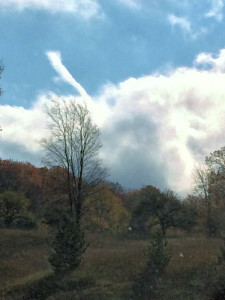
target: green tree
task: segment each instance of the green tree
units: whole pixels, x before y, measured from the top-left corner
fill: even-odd
[[[161,194],[160,190],[150,185],[143,187],[140,191],[136,191],[135,196],[136,197],[131,197],[131,204],[128,206],[133,207],[132,212],[131,225],[134,231],[138,231],[140,233],[146,233],[147,231],[147,222],[151,216],[151,218],[153,218],[152,222],[154,226],[154,224],[158,224],[158,220],[155,219],[155,215],[152,210],[152,206],[155,201],[160,198]],[[135,201],[136,205],[133,203]]]
[[[168,249],[166,240],[164,238],[163,234],[160,230],[155,233],[153,240],[148,247],[146,252],[146,256],[147,260],[144,268],[137,278],[132,288],[133,292],[132,299],[144,299],[142,300],[154,299],[157,294],[157,288],[160,281],[161,277],[165,271],[165,269],[168,264],[170,260],[170,254]]]
[[[81,261],[81,255],[85,252],[87,245],[84,238],[84,233],[79,225],[70,215],[64,214],[61,218],[57,227],[55,236],[53,240],[51,245],[52,249],[52,252],[49,258],[49,261],[51,264],[55,273],[58,274],[64,274],[69,271],[71,271],[78,267]]]
[[[28,208],[30,204],[30,201],[25,197],[23,193],[16,192],[10,191],[6,191],[0,194],[0,218],[3,224],[7,227],[29,227],[31,228],[36,227],[36,223],[34,218],[32,214],[28,211]]]
[[[113,232],[118,232],[127,231],[129,226],[130,218],[130,214],[124,206],[121,199],[118,194],[111,190],[110,185],[106,184],[101,184],[101,186],[96,188],[96,193],[94,193],[88,197],[85,204],[87,208],[85,215],[85,222],[88,229],[94,230],[98,229],[99,230],[106,229]]]
[[[199,214],[198,210],[196,206],[192,204],[187,202],[188,201],[183,201],[181,204],[181,208],[176,217],[175,220],[176,227],[181,229],[187,232],[191,232],[196,225],[197,223],[197,219]]]
[[[146,226],[148,220],[152,217],[152,225],[160,224],[163,236],[165,236],[167,228],[174,226],[178,226],[177,225],[176,219],[181,209],[181,204],[176,195],[171,191],[160,192],[159,190],[151,186],[147,186],[142,189],[140,194],[141,200],[139,204],[134,211],[132,218],[133,223],[137,226]]]

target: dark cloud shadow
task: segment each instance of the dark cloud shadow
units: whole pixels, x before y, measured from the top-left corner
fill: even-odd
[[[166,174],[167,172],[166,168],[161,159],[161,151],[159,143],[158,134],[156,125],[152,122],[148,116],[144,115],[138,115],[133,117],[118,121],[111,126],[102,130],[103,148],[104,155],[106,155],[105,162],[108,165],[112,180],[120,182],[123,186],[130,188],[138,188],[144,185],[151,184],[163,189],[167,186]]]

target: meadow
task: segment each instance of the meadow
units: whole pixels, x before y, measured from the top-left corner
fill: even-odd
[[[83,257],[83,261],[77,270],[63,278],[58,279],[60,283],[57,287],[53,287],[49,284],[45,295],[28,296],[25,299],[101,299],[129,299],[130,291],[133,282],[145,263],[145,250],[151,238],[140,239],[125,235],[116,235],[105,232],[97,233],[86,232],[89,245]],[[200,234],[188,236],[177,231],[168,231],[168,244],[171,254],[171,260],[161,280],[158,290],[158,299],[210,299],[208,284],[212,279],[212,270],[217,262],[219,250],[223,243],[222,239],[209,239]],[[44,278],[51,283],[51,268],[48,260],[50,236],[50,231],[47,225],[40,224],[37,230],[24,230],[0,229],[0,299],[24,299],[24,294]],[[43,289],[41,283],[39,289]]]

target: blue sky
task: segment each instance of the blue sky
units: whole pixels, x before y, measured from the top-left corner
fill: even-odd
[[[38,141],[44,135],[45,119],[41,110],[42,103],[46,102],[47,96],[53,93],[61,97],[82,97],[81,91],[77,85],[79,83],[92,100],[94,117],[102,132],[102,155],[113,179],[128,187],[140,187],[146,184],[152,184],[162,188],[170,187],[182,193],[191,188],[191,174],[194,165],[204,162],[204,158],[209,152],[224,146],[223,122],[225,109],[224,101],[225,91],[224,77],[225,63],[225,43],[224,0],[187,1],[169,0],[29,0],[0,0],[0,55],[5,67],[0,84],[4,91],[0,101],[1,116],[3,131],[0,143],[0,153],[2,157],[29,161],[40,165],[41,150]]]

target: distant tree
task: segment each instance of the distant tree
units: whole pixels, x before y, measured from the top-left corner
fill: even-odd
[[[162,231],[163,236],[165,236],[166,232],[167,229],[174,226],[176,228],[177,224],[176,220],[177,216],[181,210],[181,203],[178,199],[176,195],[172,191],[168,190],[168,191],[162,193],[161,197],[155,201],[153,203],[153,208],[152,206],[153,211],[158,218]]]
[[[181,204],[176,195],[171,191],[161,192],[157,189],[151,186],[145,186],[141,191],[141,200],[139,204],[136,208],[133,213],[132,219],[134,223],[136,223],[138,227],[145,225],[147,221],[151,216],[153,219],[152,225],[160,224],[163,236],[165,236],[167,228],[174,226],[177,226],[177,216],[181,209]]]
[[[140,195],[141,191],[136,189],[137,190],[133,190],[126,193],[124,199],[125,197],[124,202],[124,204],[128,210],[128,211],[133,212],[134,210],[138,205],[140,201]]]
[[[32,214],[28,212],[28,208],[30,203],[28,199],[21,193],[10,191],[6,191],[1,194],[0,195],[0,217],[2,225],[8,227],[32,228],[36,227],[36,223],[34,218]]]
[[[197,206],[187,201],[182,201],[181,204],[181,208],[175,218],[174,222],[177,228],[179,228],[187,232],[191,232],[193,229],[197,224],[197,219],[199,215],[199,212]]]
[[[19,182],[19,171],[17,163],[16,163],[11,160],[4,160],[0,159],[0,192],[3,192],[7,190],[18,191],[19,191],[20,186],[21,186]]]
[[[147,231],[147,222],[151,216],[153,219],[153,224],[158,224],[158,220],[155,219],[156,217],[152,209],[152,204],[158,200],[161,196],[161,194],[160,190],[150,185],[148,185],[144,187],[139,191],[135,192],[130,195],[130,202],[129,206],[132,207],[132,212],[131,225],[134,230],[134,231],[138,231],[140,233],[146,233]],[[135,201],[136,204],[132,203]]]
[[[207,210],[206,219],[206,229],[209,236],[212,237],[215,233],[215,228],[212,216],[212,200],[210,188],[210,170],[206,168],[196,168],[194,172],[194,185],[195,183],[194,189],[194,193],[199,196],[201,196],[205,205]]]
[[[221,174],[225,174],[225,147],[223,147],[219,150],[215,150],[214,152],[210,153],[210,155],[206,157],[205,161],[207,166],[212,170]]]
[[[51,103],[46,109],[49,125],[49,136],[43,140],[43,145],[46,151],[46,158],[48,163],[59,166],[65,169],[67,173],[66,177],[67,191],[69,202],[70,212],[73,216],[79,225],[83,212],[83,207],[85,199],[89,192],[89,188],[97,184],[102,181],[105,175],[105,170],[101,168],[98,153],[101,147],[100,138],[100,132],[98,128],[93,122],[91,118],[91,115],[86,105],[76,103],[75,100],[68,101],[58,98],[52,98]]]
[[[38,168],[34,166],[29,163],[19,162],[11,160],[0,160],[0,193],[9,190],[16,192],[20,192],[24,194],[31,202],[31,206],[32,210],[38,210],[43,203],[46,195],[45,176],[49,170],[46,169],[44,174],[43,171],[44,168]]]
[[[129,226],[130,214],[124,206],[122,200],[117,193],[115,195],[114,190],[111,189],[111,185],[105,184],[101,184],[101,187],[96,187],[96,193],[94,193],[87,198],[85,205],[86,209],[85,218],[85,222],[84,222],[89,229],[96,231],[96,229],[100,230],[105,229],[115,232],[127,230]]]
[[[225,180],[225,166],[223,166],[223,162],[225,153],[223,147],[222,150],[215,151],[209,155],[211,156],[206,157],[206,166],[195,170],[194,179],[195,183],[194,192],[203,201],[200,201],[201,205],[205,207],[205,226],[208,237],[214,237],[219,231],[220,226],[224,222],[219,222],[219,220],[225,218],[220,215],[225,206],[225,194],[224,190]]]
[[[225,187],[224,189],[225,183],[225,147],[223,147],[219,150],[217,150],[211,153],[210,154],[210,155],[206,157],[205,161],[208,168],[210,172],[210,190],[211,194],[213,197],[216,204],[221,206],[221,205],[225,206]]]

